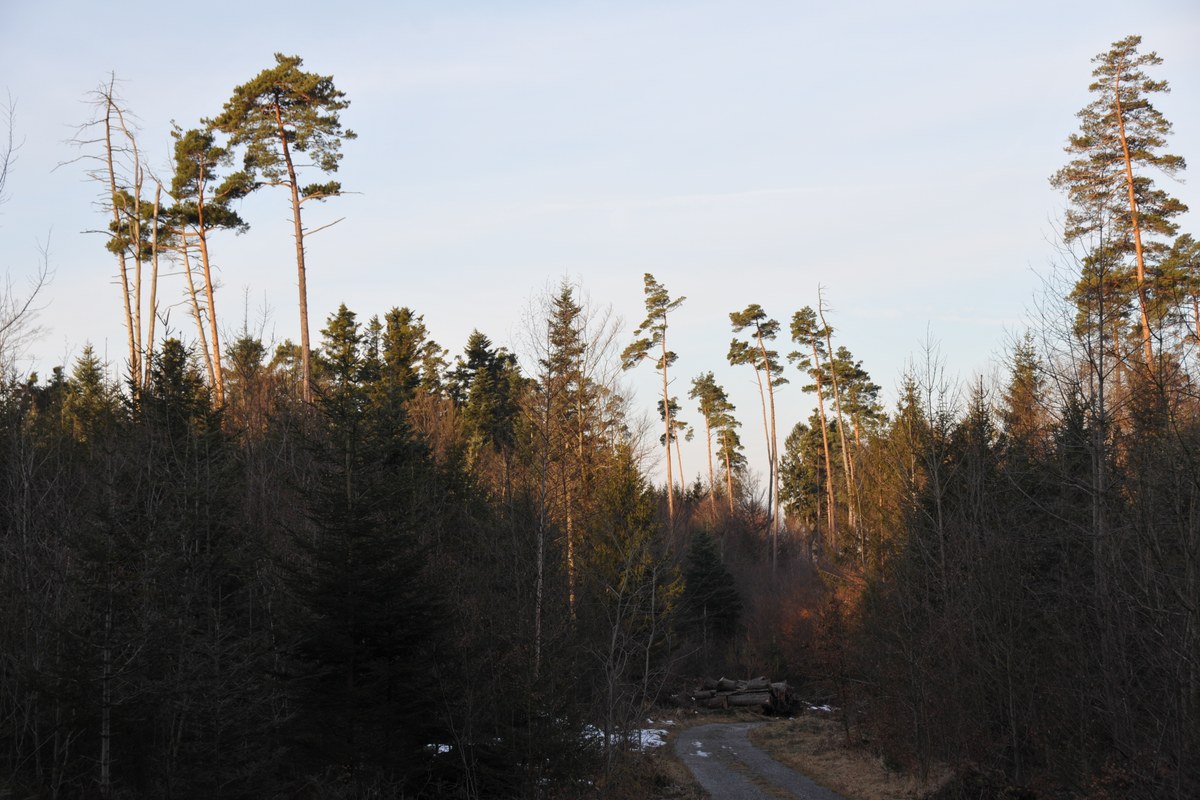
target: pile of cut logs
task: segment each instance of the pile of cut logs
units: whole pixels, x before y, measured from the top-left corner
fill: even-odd
[[[773,682],[764,676],[750,680],[705,679],[696,690],[675,695],[671,698],[681,705],[693,705],[705,708],[722,709],[742,707],[751,708],[757,707],[765,713],[789,713],[796,700],[787,682]]]

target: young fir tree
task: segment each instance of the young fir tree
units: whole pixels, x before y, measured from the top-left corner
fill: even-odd
[[[702,529],[693,536],[688,549],[681,603],[681,627],[684,631],[699,634],[707,661],[710,644],[729,642],[736,633],[742,610],[741,599],[734,583],[733,577],[723,562],[718,544],[708,531]]]
[[[812,530],[818,529],[820,522],[825,475],[828,470],[822,454],[824,440],[819,431],[821,422],[815,410],[808,425],[799,421],[786,438],[781,465],[781,496],[790,511]]]
[[[330,320],[324,334],[323,360],[326,378],[316,403],[326,423],[315,448],[320,476],[309,510],[314,532],[295,538],[302,558],[292,572],[291,588],[297,607],[291,680],[296,711],[292,730],[296,756],[311,774],[323,766],[360,797],[370,783],[399,791],[422,769],[429,756],[424,745],[437,738],[436,675],[445,611],[436,589],[429,582],[417,533],[420,526],[433,524],[427,481],[435,472],[390,405],[373,403],[363,377],[362,333],[354,314],[343,306]]]
[[[677,573],[668,555],[662,528],[656,524],[655,496],[640,473],[630,446],[619,446],[606,469],[591,488],[596,495],[596,509],[581,547],[579,622],[584,648],[595,671],[595,703],[608,743],[605,747],[606,763],[610,768],[619,746],[613,746],[655,700],[666,677],[672,621],[681,588]]]
[[[845,346],[839,346],[832,361],[843,389],[843,410],[849,416],[856,446],[861,446],[864,434],[876,433],[887,417],[878,398],[882,388],[872,381],[869,373],[863,369],[861,360],[855,360],[852,353]]]
[[[515,447],[520,414],[520,399],[524,384],[514,355],[502,348],[494,347],[488,337],[476,330],[469,337],[464,357],[458,357],[459,366],[453,371],[451,392],[461,412],[461,420],[466,440],[468,466],[475,469],[490,454],[499,456],[501,475],[491,477],[494,485],[499,485],[505,498],[511,495],[511,456]]]
[[[422,389],[428,393],[440,390],[441,370],[445,365],[443,358],[445,351],[430,338],[423,317],[407,307],[391,309],[384,317],[384,329],[380,342],[381,384],[405,402],[412,401]]]

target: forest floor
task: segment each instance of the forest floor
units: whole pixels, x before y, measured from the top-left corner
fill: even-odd
[[[667,746],[659,747],[640,756],[620,783],[627,786],[612,786],[612,797],[651,797],[657,800],[701,800],[708,797],[675,753],[674,741],[690,728],[703,724],[765,721],[750,733],[750,740],[775,759],[851,800],[918,800],[933,792],[950,778],[948,771],[936,772],[923,787],[914,779],[887,769],[881,759],[862,748],[848,744],[836,714],[808,709],[798,716],[785,719],[766,717],[747,711],[725,712],[680,712],[670,717],[676,723],[668,726]],[[619,788],[629,788],[627,795]]]

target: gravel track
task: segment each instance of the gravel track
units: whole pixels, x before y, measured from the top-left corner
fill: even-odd
[[[773,759],[749,741],[748,731],[764,723],[719,723],[698,726],[681,732],[675,742],[675,752],[714,800],[846,800],[837,794]]]

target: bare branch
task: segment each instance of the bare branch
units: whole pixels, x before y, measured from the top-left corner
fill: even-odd
[[[305,235],[310,236],[339,223],[339,222],[344,221],[345,217],[344,217],[311,230],[306,230]]]
[[[5,275],[4,287],[0,291],[0,372],[7,374],[25,346],[41,334],[44,330],[33,322],[42,308],[36,304],[39,297],[52,278],[52,273],[49,267],[49,236],[45,243],[39,245],[40,261],[34,274],[29,278],[28,287],[23,294],[15,291],[11,275]]]
[[[0,207],[7,201],[5,188],[10,169],[16,161],[16,153],[23,144],[23,139],[20,143],[14,141],[15,113],[16,105],[10,94],[4,106],[0,108],[0,124],[4,129],[0,134]]]

